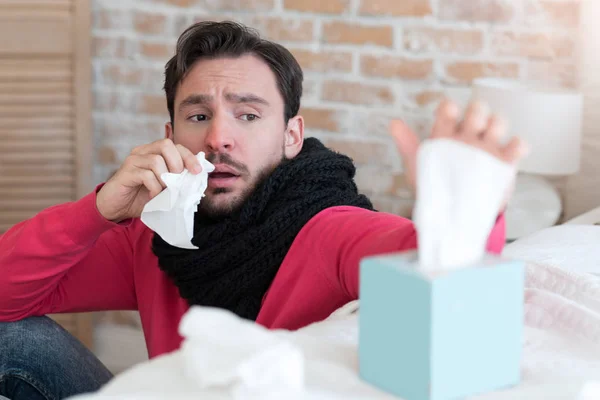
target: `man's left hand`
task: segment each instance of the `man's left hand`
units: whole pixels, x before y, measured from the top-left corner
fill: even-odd
[[[505,135],[507,130],[506,123],[495,115],[489,115],[485,107],[481,104],[476,102],[469,105],[462,119],[460,119],[460,110],[456,104],[445,99],[438,107],[430,139],[443,138],[455,140],[480,149],[507,163],[516,164],[526,155],[526,145],[518,137],[514,136],[505,144],[500,143],[501,138]],[[390,133],[394,138],[403,161],[405,177],[411,189],[415,192],[416,180],[416,168],[417,154],[420,142],[416,134],[402,120],[393,120],[390,126]],[[507,193],[506,199],[502,207],[504,210],[511,193]]]

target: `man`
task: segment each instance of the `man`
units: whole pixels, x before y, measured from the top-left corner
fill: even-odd
[[[54,399],[97,389],[112,376],[88,351],[43,315],[51,313],[108,310],[139,310],[150,358],[179,348],[181,338],[176,331],[181,317],[192,304],[221,307],[271,328],[296,329],[324,318],[346,302],[358,298],[358,264],[364,256],[416,248],[416,233],[409,219],[374,211],[369,200],[357,192],[351,159],[331,151],[314,139],[304,139],[304,121],[298,113],[302,91],[302,71],[293,56],[284,47],[261,39],[250,30],[238,24],[205,22],[192,26],[179,37],[175,56],[166,64],[165,89],[170,119],[165,128],[165,139],[137,147],[106,183],[79,201],[51,207],[0,236],[0,320],[8,322],[0,324],[0,394],[15,400]],[[208,188],[196,214],[193,241],[199,250],[185,250],[170,246],[138,220],[144,205],[165,188],[162,172],[201,171],[194,155],[203,150],[216,168],[209,176]],[[471,105],[460,122],[457,106],[445,101],[438,111],[432,137],[449,137],[478,147],[509,163],[518,161],[522,147],[516,139],[504,147],[497,142],[504,129],[499,120],[487,117],[479,105]],[[390,127],[403,158],[410,184],[415,183],[416,136],[398,120]],[[500,253],[504,240],[504,222],[501,214],[489,240],[488,251]]]

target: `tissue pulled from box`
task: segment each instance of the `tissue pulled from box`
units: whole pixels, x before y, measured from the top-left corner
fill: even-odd
[[[179,334],[185,338],[181,348],[184,359],[186,373],[200,388],[223,387],[229,386],[237,394],[261,392],[263,390],[272,391],[278,389],[291,393],[304,390],[304,357],[301,349],[290,341],[272,333],[267,329],[251,321],[242,320],[232,313],[215,308],[194,306],[183,317],[179,327]]]
[[[501,206],[515,177],[516,168],[484,151],[455,140],[439,138],[425,140],[420,146],[417,157],[416,198],[413,215],[418,241],[418,266],[425,270],[443,270],[469,266],[483,258],[485,254],[487,242],[499,214]]]
[[[161,193],[149,201],[145,206],[141,215],[141,221],[160,236],[163,240],[173,246],[186,249],[198,249],[192,243],[194,224],[194,215],[208,185],[208,174],[214,170],[215,166],[205,159],[205,152],[200,152],[196,156],[202,168],[201,173],[193,174],[186,169],[182,172],[177,174],[168,172],[161,175],[161,179],[165,183],[166,187]]]

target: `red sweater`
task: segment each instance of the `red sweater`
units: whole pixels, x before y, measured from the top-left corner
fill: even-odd
[[[178,290],[158,267],[157,259],[151,249],[152,232],[138,218],[118,225],[102,218],[96,207],[96,191],[78,201],[54,206],[15,226],[0,237],[0,321],[15,321],[26,317],[56,313],[110,310],[139,310],[150,358],[178,349],[182,339],[177,332],[180,319],[189,306],[179,295]],[[416,248],[416,232],[410,220],[395,215],[352,207],[332,207],[321,212],[310,220],[297,235],[264,299],[256,322],[270,328],[296,329],[325,318],[333,311],[347,302],[358,298],[359,262],[365,256]],[[503,249],[505,234],[504,219],[501,215],[489,238],[488,251],[499,254]]]

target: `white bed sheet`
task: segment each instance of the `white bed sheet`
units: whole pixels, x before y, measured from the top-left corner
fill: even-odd
[[[599,260],[600,227],[565,225],[537,233],[507,246],[505,256],[528,260],[526,272],[524,353],[522,363],[522,384],[507,390],[473,396],[477,400],[561,399],[578,400],[600,399],[600,390],[583,395],[583,389],[587,386],[591,390],[600,380],[600,280],[589,272],[600,273]],[[306,393],[275,391],[235,397],[229,387],[206,390],[198,387],[193,380],[188,378],[181,350],[138,365],[118,376],[98,393],[73,398],[79,400],[123,399],[240,399],[365,399],[381,400],[397,398],[380,391],[360,380],[358,374],[357,346],[358,342],[357,303],[352,303],[325,321],[311,325],[296,332],[274,331],[270,334],[288,337],[303,350],[305,361]],[[241,344],[245,335],[240,335]]]
[[[512,258],[554,265],[568,271],[590,273],[600,275],[600,226],[590,225],[567,224],[556,226],[539,231],[522,238],[506,246],[503,255]]]

